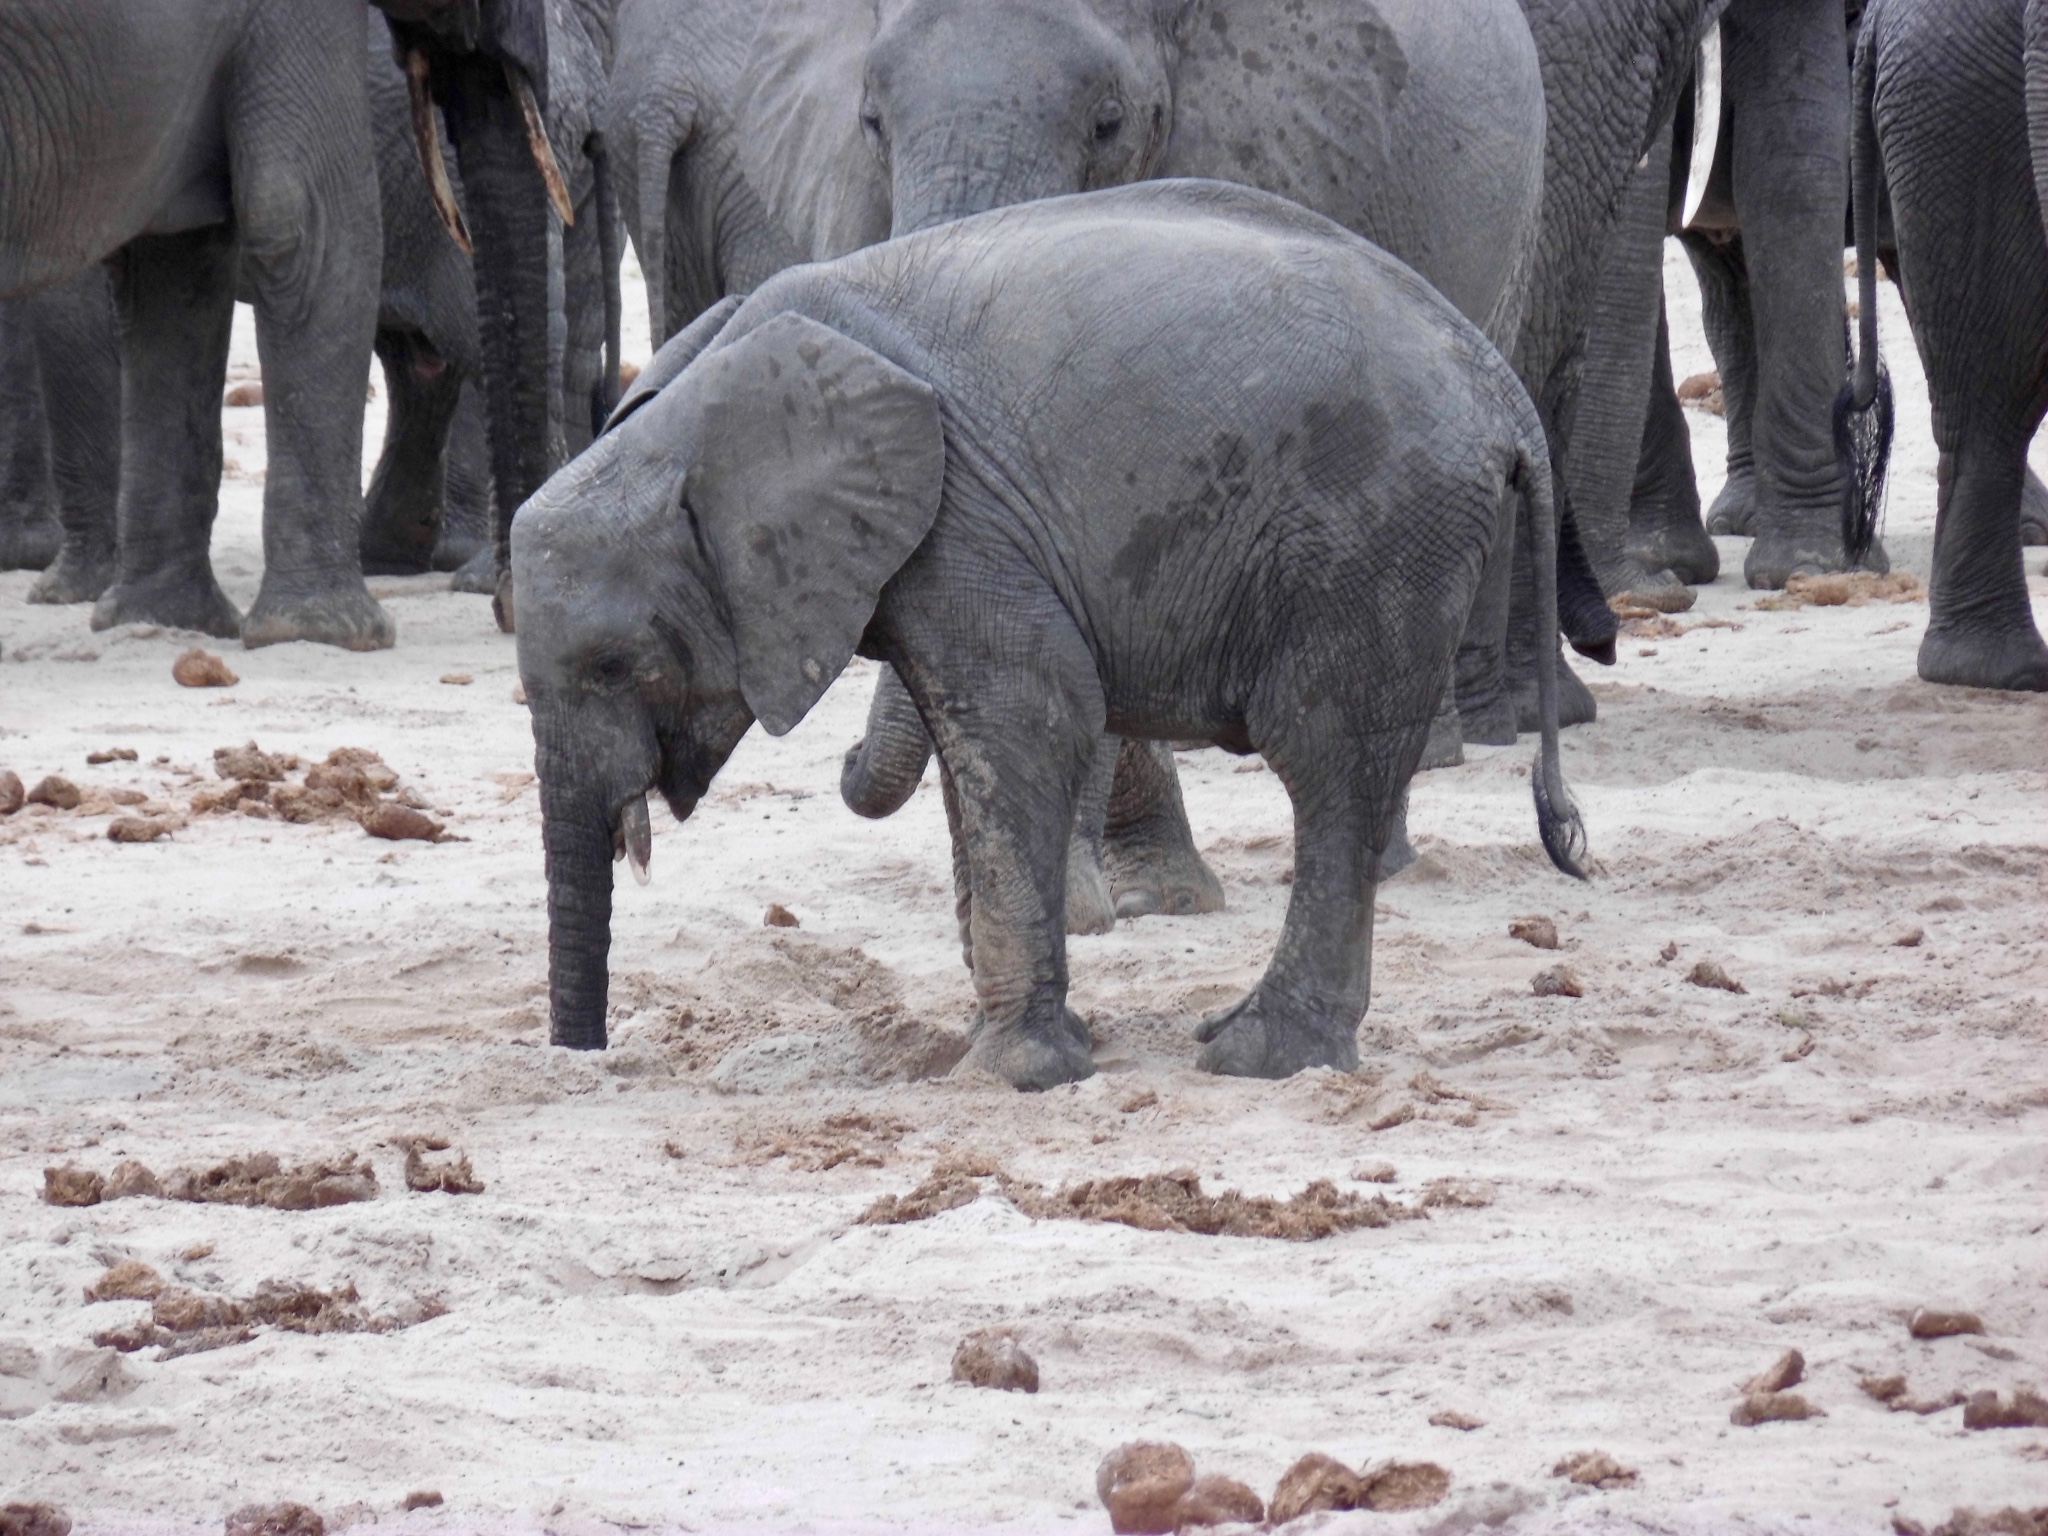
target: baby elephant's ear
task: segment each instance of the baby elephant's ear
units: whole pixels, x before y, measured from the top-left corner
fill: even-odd
[[[728,296],[714,305],[664,343],[626,391],[604,424],[602,431],[608,433],[643,406],[685,370],[719,334],[744,302],[740,296]]]
[[[685,498],[712,554],[731,617],[743,697],[770,734],[780,736],[796,726],[850,660],[888,582],[927,535],[939,510],[945,457],[938,399],[930,387],[872,350],[809,318],[786,313],[703,359],[697,369],[702,407],[697,453],[685,479]]]

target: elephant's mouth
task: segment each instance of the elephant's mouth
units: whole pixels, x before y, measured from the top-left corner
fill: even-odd
[[[645,789],[629,798],[619,810],[613,829],[614,859],[625,858],[637,883],[644,886],[650,882],[651,844],[651,823]]]

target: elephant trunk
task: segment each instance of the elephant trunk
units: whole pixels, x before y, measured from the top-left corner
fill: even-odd
[[[1894,428],[1894,406],[1890,381],[1879,352],[1877,321],[1877,236],[1880,168],[1873,109],[1876,54],[1875,28],[1866,23],[1857,50],[1852,89],[1852,207],[1858,261],[1859,339],[1852,374],[1837,397],[1833,412],[1834,447],[1843,484],[1842,531],[1846,555],[1859,563],[1875,539]]]
[[[932,743],[922,719],[894,668],[884,665],[871,703],[865,737],[847,751],[842,769],[841,788],[843,802],[858,815],[871,819],[883,819],[898,811],[918,788],[932,752]]]
[[[509,542],[512,519],[522,503],[545,481],[564,455],[560,398],[550,340],[551,190],[537,164],[521,95],[530,103],[531,90],[516,93],[508,83],[518,71],[493,59],[468,56],[453,67],[444,100],[468,198],[495,498],[493,532],[499,576],[497,606],[501,626],[510,630]]]
[[[541,776],[544,846],[549,895],[550,1038],[553,1044],[573,1049],[601,1049],[607,1044],[608,965],[613,886],[613,831],[605,811],[567,784],[566,770],[560,767]]]

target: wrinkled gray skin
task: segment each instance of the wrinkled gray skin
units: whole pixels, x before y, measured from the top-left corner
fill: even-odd
[[[1929,621],[1918,655],[1918,675],[1931,682],[2015,690],[2048,690],[2048,649],[2033,621],[2022,560],[2020,526],[2026,450],[2048,407],[2048,123],[2048,0],[1873,0],[1866,13],[1856,62],[1854,147],[1862,324],[1856,387],[1859,405],[1874,392],[1876,221],[1863,215],[1881,174],[1888,185],[1902,296],[1925,369],[1940,463]]]
[[[752,291],[769,277],[808,258],[762,200],[742,168],[734,113],[749,40],[761,14],[756,0],[621,0],[617,21],[618,47],[606,108],[607,136],[617,168],[621,211],[645,276],[651,329],[657,346],[725,296]]]
[[[30,602],[67,603],[95,600],[114,579],[120,440],[119,358],[112,293],[106,269],[96,264],[67,282],[0,304],[0,470],[7,476],[0,497],[0,566],[42,571],[27,593]]]
[[[1510,0],[1468,0],[1456,9],[1426,0],[1320,0],[1296,9],[1248,0],[776,0],[753,39],[744,89],[748,172],[814,255],[832,254],[997,206],[1153,176],[1216,176],[1282,194],[1380,243],[1413,265],[1505,350],[1519,327],[1541,192],[1544,93],[1527,27]],[[1086,821],[1077,826],[1067,913],[1074,932],[1102,932],[1120,916],[1219,910],[1223,891],[1192,846],[1167,746],[1135,743],[1085,803],[1111,807],[1107,844]],[[841,783],[848,804],[865,815],[886,815],[910,795],[930,750],[905,691],[885,677]],[[1504,548],[1470,625],[1469,673],[1488,682],[1491,714],[1507,708],[1502,669],[1509,561]],[[1425,766],[1459,760],[1460,725],[1447,708]],[[1400,834],[1389,873],[1413,858]]]
[[[1705,528],[1701,524],[1688,443],[1662,348],[1661,236],[1681,219],[1685,166],[1672,178],[1661,164],[1641,171],[1603,279],[1582,419],[1597,392],[1620,395],[1611,431],[1580,432],[1572,490],[1597,568],[1610,595],[1673,611],[1692,603],[1683,584],[1713,580],[1720,562],[1706,531],[1755,535],[1744,569],[1751,586],[1778,587],[1792,573],[1846,568],[1842,515],[1850,481],[1838,459],[1832,417],[1849,362],[1840,299],[1840,257],[1849,206],[1849,66],[1855,30],[1840,0],[1735,0],[1721,23],[1721,117],[1718,147],[1700,208],[1681,234],[1701,286],[1705,319],[1727,402],[1728,475]],[[1606,350],[1618,345],[1632,353],[1595,383]],[[1885,570],[1882,546],[1873,546],[1858,564]],[[1689,99],[1680,116],[1691,130]],[[1617,256],[1636,258],[1620,271]]]
[[[1092,1072],[1085,1027],[1066,1007],[1063,901],[1069,829],[1105,730],[1129,737],[1200,739],[1267,757],[1296,804],[1296,876],[1275,960],[1250,996],[1197,1031],[1209,1071],[1280,1077],[1315,1064],[1351,1069],[1369,989],[1373,893],[1398,797],[1423,749],[1504,504],[1517,501],[1544,556],[1554,540],[1543,447],[1534,410],[1500,355],[1428,285],[1380,251],[1282,200],[1216,182],[1171,182],[1008,208],[777,277],[741,306],[722,305],[671,341],[606,434],[523,511],[514,533],[520,664],[535,729],[550,883],[551,1011],[558,1044],[603,1044],[613,848],[643,866],[650,848],[643,792],[656,787],[686,817],[754,718],[778,735],[794,727],[856,651],[891,662],[935,736],[965,872],[963,940],[982,1007],[968,1062],[1037,1089]],[[1554,677],[1544,668],[1549,709],[1537,779],[1546,842],[1566,868],[1578,833],[1557,767]]]
[[[361,550],[366,573],[457,570],[457,590],[496,592],[497,576],[491,533],[491,466],[479,381],[483,367],[473,264],[448,233],[429,193],[408,111],[406,78],[395,61],[388,29],[374,13],[369,20],[369,83],[384,228],[384,262],[375,347],[386,380],[388,409],[384,447],[367,493]],[[561,351],[549,361],[560,391],[561,453],[571,455],[587,445],[616,400],[618,229],[601,116],[613,25],[613,0],[547,0],[548,92],[545,119],[554,156],[571,198],[576,221],[560,231],[560,266]],[[444,126],[437,123],[452,193],[467,206],[458,160]]]
[[[365,589],[357,563],[361,396],[374,316],[378,220],[360,68],[361,7],[352,0],[205,0],[176,8],[135,0],[84,7],[66,0],[19,0],[0,11],[0,136],[9,145],[10,173],[0,181],[0,298],[53,287],[112,257],[122,365],[119,571],[94,608],[94,627],[141,620],[243,638],[249,646],[302,638],[362,649],[390,645],[394,626]],[[271,466],[265,489],[265,574],[246,620],[217,587],[206,555],[222,464],[219,409],[238,266],[252,291],[265,370]]]

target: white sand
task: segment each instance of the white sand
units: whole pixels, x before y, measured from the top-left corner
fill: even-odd
[[[860,822],[836,798],[839,755],[858,732],[873,669],[860,663],[786,740],[751,735],[689,826],[659,825],[651,890],[621,880],[613,948],[614,1052],[576,1057],[546,1048],[543,885],[529,741],[509,640],[440,578],[375,582],[400,625],[397,649],[368,657],[301,645],[227,654],[238,688],[187,692],[168,673],[188,635],[88,631],[86,610],[24,607],[25,573],[0,579],[0,766],[184,802],[217,745],[377,748],[467,842],[389,845],[354,828],[198,817],[162,844],[113,845],[98,818],[24,810],[0,835],[0,1497],[55,1500],[88,1531],[212,1530],[239,1504],[285,1498],[411,1530],[1107,1530],[1092,1471],[1122,1439],[1164,1437],[1264,1492],[1299,1453],[1434,1459],[1454,1476],[1449,1501],[1425,1514],[1331,1516],[1327,1530],[1889,1530],[1889,1516],[2048,1502],[2048,1432],[1962,1430],[1959,1411],[1892,1414],[1857,1390],[1859,1374],[1905,1372],[1916,1395],[2048,1383],[2048,700],[1933,689],[1913,676],[1924,604],[1756,612],[1733,539],[1693,614],[1733,625],[1627,644],[1565,756],[1603,871],[1583,888],[1554,875],[1535,848],[1524,744],[1424,778],[1413,799],[1424,863],[1385,890],[1362,1078],[1224,1083],[1191,1072],[1193,1022],[1257,977],[1283,914],[1290,819],[1273,775],[1213,751],[1181,757],[1190,815],[1231,902],[1221,917],[1142,920],[1070,945],[1075,1000],[1103,1037],[1097,1079],[1032,1099],[981,1081],[879,1082],[965,1021],[942,811],[931,783],[892,822]],[[856,1226],[861,1210],[967,1148],[1045,1184],[1190,1166],[1213,1188],[1282,1195],[1384,1159],[1403,1203],[1443,1176],[1487,1185],[1493,1203],[1304,1245],[1028,1220],[994,1194],[920,1225]],[[81,1302],[81,1287],[120,1257],[143,1259],[186,1287],[241,1296],[268,1279],[356,1285],[375,1312],[434,1295],[447,1315],[389,1336],[281,1334],[167,1362],[125,1355],[110,1380],[89,1339],[146,1307]],[[160,1171],[250,1151],[368,1154],[383,1181],[377,1201],[304,1214],[132,1199],[74,1211],[40,1203],[44,1166],[138,1158]],[[1935,471],[1919,371],[1891,290],[1883,318],[1902,403],[1892,547],[1924,570]],[[260,571],[261,412],[228,411],[231,458],[214,558],[231,595],[246,604]],[[967,1329],[1015,1324],[1045,1380],[1032,1398],[949,1384],[950,1353]],[[810,1169],[773,1154],[775,1136],[850,1110],[902,1129],[875,1165]],[[1736,1386],[1790,1346],[1806,1352],[1815,1421],[1732,1428]],[[473,1198],[407,1193],[394,1137],[450,1135],[489,1186]],[[1635,1488],[1599,1493],[1550,1475],[1561,1455],[1594,1447],[1640,1471]],[[1989,1337],[1912,1342],[1905,1319],[1922,1302],[1979,1310]],[[1708,366],[1689,274],[1673,253],[1679,375]],[[1552,914],[1566,949],[1546,956],[1506,936],[1522,913]],[[1585,981],[1583,999],[1532,997],[1530,977],[1560,959]],[[1720,422],[1691,414],[1706,496],[1720,483]],[[1718,960],[1749,989],[1737,996],[1681,981],[1695,960]],[[85,767],[88,749],[132,745],[141,763]],[[1427,1423],[1446,1407],[1486,1421],[1470,1434]],[[762,927],[769,901],[798,913],[800,932]],[[445,1494],[440,1510],[396,1512],[417,1488]]]

